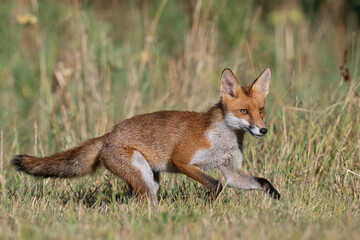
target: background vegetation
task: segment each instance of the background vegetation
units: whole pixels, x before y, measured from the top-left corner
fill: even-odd
[[[359,2],[355,0],[344,1],[328,0],[253,1],[219,0],[200,1],[147,0],[142,1],[90,0],[76,1],[0,0],[0,21],[0,239],[83,239],[96,238],[117,239],[128,238],[221,239],[244,238],[267,239],[360,239],[360,128],[359,89],[360,43],[358,23]],[[265,139],[259,140],[246,136],[244,168],[251,173],[269,178],[283,195],[281,201],[274,201],[260,192],[226,189],[217,201],[210,203],[203,201],[207,190],[184,176],[163,174],[161,180],[160,203],[158,209],[150,210],[145,202],[126,198],[126,186],[121,180],[102,169],[93,176],[72,180],[54,179],[36,179],[17,172],[9,165],[13,154],[25,153],[43,156],[74,146],[89,138],[106,133],[117,122],[133,115],[164,109],[205,111],[219,100],[219,78],[223,68],[230,67],[244,85],[251,83],[264,68],[270,66],[273,76],[267,106],[267,123],[270,131]]]

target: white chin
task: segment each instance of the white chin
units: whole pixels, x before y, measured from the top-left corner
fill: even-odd
[[[263,138],[264,135],[262,134],[255,134],[250,131],[251,135],[255,137],[256,138],[261,139],[259,138]]]

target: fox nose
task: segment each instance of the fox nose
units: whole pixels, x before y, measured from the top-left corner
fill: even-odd
[[[269,131],[265,128],[262,128],[259,130],[261,134],[265,134]]]

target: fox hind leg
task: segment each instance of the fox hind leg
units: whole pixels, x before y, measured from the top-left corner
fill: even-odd
[[[159,188],[159,174],[154,174],[149,164],[145,158],[140,152],[136,151],[134,151],[132,158],[132,163],[136,169],[137,168],[140,171],[143,179],[147,187],[147,190],[151,196],[156,198],[156,194]]]
[[[157,189],[156,193],[159,189],[160,185],[160,172],[153,171],[154,179],[155,183],[154,187],[155,185],[155,190],[157,187]],[[128,195],[131,196],[134,194],[133,190],[130,184],[126,184],[128,185]]]
[[[119,149],[115,152],[112,150],[104,148],[100,155],[101,160],[104,165],[108,170],[122,179],[130,186],[130,191],[140,196],[147,196],[151,202],[153,206],[157,204],[157,198],[156,194],[158,190],[159,185],[155,178],[150,166],[144,157],[141,153],[135,150],[130,151],[127,149]]]

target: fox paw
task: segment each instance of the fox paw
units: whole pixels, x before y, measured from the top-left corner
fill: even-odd
[[[272,185],[267,179],[263,178],[257,178],[257,180],[261,186],[263,191],[269,194],[272,198],[276,199],[280,199],[280,194]]]

